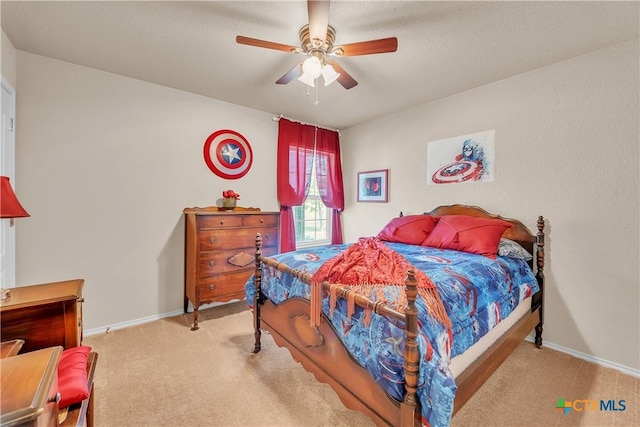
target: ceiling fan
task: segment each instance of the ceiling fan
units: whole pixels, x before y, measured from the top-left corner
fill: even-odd
[[[326,86],[336,80],[346,89],[351,89],[359,83],[337,63],[331,57],[353,56],[395,52],[397,48],[397,38],[393,37],[339,45],[334,45],[336,30],[328,24],[329,10],[330,4],[329,0],[323,1],[307,0],[307,6],[309,23],[301,28],[299,34],[302,46],[298,47],[237,35],[236,42],[240,44],[304,55],[308,57],[295,66],[275,82],[279,84],[287,84],[295,78],[314,88],[316,79],[322,75]]]

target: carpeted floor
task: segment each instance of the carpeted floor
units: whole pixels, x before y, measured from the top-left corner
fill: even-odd
[[[244,301],[200,311],[200,331],[190,331],[191,315],[177,316],[85,338],[84,343],[99,353],[95,382],[95,427],[192,426],[369,426],[374,425],[367,416],[345,408],[329,386],[320,383],[293,360],[288,351],[276,346],[268,334],[263,334],[261,353],[252,355],[253,341],[252,317]],[[530,342],[524,342],[452,420],[452,426],[640,426],[639,405],[640,380],[614,370],[600,367],[549,349],[538,350]],[[565,415],[555,407],[560,396],[566,400],[625,400],[626,411],[571,411]]]

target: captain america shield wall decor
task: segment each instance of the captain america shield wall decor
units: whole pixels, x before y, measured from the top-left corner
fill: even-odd
[[[252,149],[249,143],[240,133],[230,130],[220,130],[211,134],[206,140],[204,145],[203,152],[205,162],[211,171],[222,178],[229,179],[238,179],[244,176],[248,172],[251,167],[253,159]]]

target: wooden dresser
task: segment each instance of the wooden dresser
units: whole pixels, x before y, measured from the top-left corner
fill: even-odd
[[[244,285],[255,270],[255,241],[257,232],[262,234],[262,254],[268,256],[279,252],[279,213],[253,210],[219,211],[216,206],[206,208],[184,208],[185,220],[185,283],[184,312],[188,312],[188,302],[191,301],[194,309],[194,320],[191,330],[198,330],[198,309],[203,303],[222,302],[245,298]]]
[[[82,292],[84,279],[72,280],[12,288],[10,298],[0,301],[0,324],[2,341],[17,339],[24,340],[21,353],[54,346],[61,346],[67,348],[81,345],[83,336],[82,319]]]

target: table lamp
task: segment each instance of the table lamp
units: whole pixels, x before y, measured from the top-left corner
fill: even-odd
[[[28,217],[30,216],[22,206],[18,200],[11,186],[9,177],[5,176],[0,176],[0,218],[7,218]]]
[[[18,200],[10,184],[9,177],[5,176],[0,176],[0,218],[10,218],[13,222],[13,218],[22,217],[28,217],[30,216],[22,206]],[[4,300],[10,297],[10,289],[1,288],[1,299]]]

